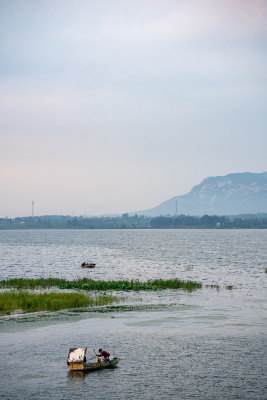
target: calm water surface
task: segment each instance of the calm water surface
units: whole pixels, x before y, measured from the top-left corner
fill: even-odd
[[[0,365],[0,399],[63,399],[86,398],[101,399],[106,396],[111,399],[266,399],[266,360],[267,352],[266,335],[267,315],[266,311],[267,265],[266,252],[267,230],[132,230],[128,231],[100,230],[40,230],[36,231],[0,231],[0,279],[25,276],[30,278],[48,276],[73,279],[87,276],[96,279],[126,279],[178,278],[196,280],[206,284],[220,284],[220,290],[206,288],[190,293],[171,290],[159,292],[130,294],[125,303],[137,306],[131,311],[119,311],[107,313],[75,313],[70,310],[47,314],[37,314],[2,317],[0,321],[0,341],[2,361]],[[88,358],[93,357],[93,348],[104,347],[122,358],[116,370],[106,370],[80,376],[68,374],[66,359],[69,347],[88,346]],[[92,261],[98,265],[92,270],[83,270],[78,266],[84,261]],[[235,288],[231,291],[225,289],[226,284]]]

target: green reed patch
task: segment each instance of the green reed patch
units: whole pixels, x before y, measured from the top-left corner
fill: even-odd
[[[61,289],[71,289],[92,290],[111,291],[109,290],[126,291],[154,290],[169,289],[182,289],[190,291],[198,289],[202,287],[202,283],[191,281],[186,281],[175,279],[164,280],[162,279],[150,280],[146,282],[141,282],[138,280],[102,281],[97,281],[85,278],[73,281],[69,281],[64,279],[53,278],[29,279],[20,278],[16,279],[4,280],[0,281],[0,286],[3,288],[14,288],[27,289],[57,287]]]
[[[63,309],[82,307],[91,307],[108,305],[120,300],[110,295],[103,295],[91,296],[80,293],[57,293],[53,292],[47,293],[31,293],[24,290],[17,292],[4,292],[0,293],[0,312],[8,314],[13,311],[20,309],[27,312],[46,311],[55,311]]]
[[[208,284],[204,286],[207,288],[211,288],[219,290],[220,288],[220,286],[215,284],[212,284],[208,285]]]
[[[46,288],[54,287],[58,287],[65,282],[65,279],[53,278],[39,278],[33,279],[17,278],[13,278],[15,279],[4,280],[0,281],[0,286],[3,288],[10,288],[25,289]]]

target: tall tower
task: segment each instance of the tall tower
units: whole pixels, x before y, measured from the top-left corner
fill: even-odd
[[[32,201],[32,217],[34,217],[34,201]]]

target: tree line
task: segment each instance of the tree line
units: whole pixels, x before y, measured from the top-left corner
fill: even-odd
[[[201,217],[181,215],[175,216],[165,216],[151,217],[136,215],[131,216],[127,214],[122,214],[122,216],[110,217],[89,217],[57,216],[53,215],[47,216],[32,217],[0,218],[0,230],[15,229],[189,229],[256,229],[267,229],[267,214],[240,215],[238,216],[215,216],[205,215]]]

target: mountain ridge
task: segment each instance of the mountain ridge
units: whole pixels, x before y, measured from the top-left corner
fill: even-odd
[[[200,184],[196,185],[186,194],[172,197],[171,199],[165,201],[153,208],[146,210],[142,210],[128,214],[132,215],[161,216],[181,214],[199,216],[207,214],[210,215],[231,215],[248,214],[267,213],[267,171],[260,173],[245,172],[239,173],[233,173],[222,176],[214,176],[208,177],[201,181]]]

